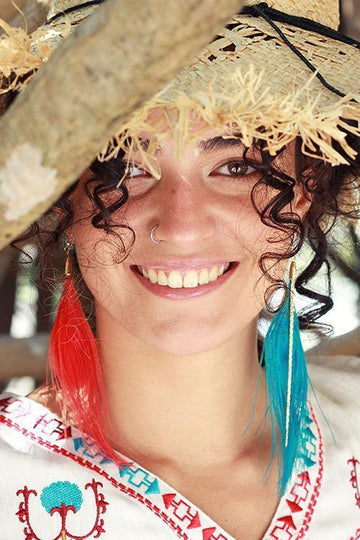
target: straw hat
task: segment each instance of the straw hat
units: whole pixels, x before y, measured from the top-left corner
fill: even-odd
[[[339,21],[339,0],[268,0],[268,4],[246,0],[244,8],[194,60],[190,66],[178,74],[169,84],[142,107],[134,113],[98,156],[103,161],[115,156],[121,148],[129,150],[129,139],[142,151],[145,163],[170,130],[179,149],[184,142],[199,136],[199,132],[189,126],[206,126],[239,138],[249,147],[256,138],[265,140],[269,151],[273,154],[297,136],[302,136],[304,153],[317,156],[336,166],[357,155],[346,140],[346,131],[360,136],[360,43],[337,32]],[[3,76],[0,86],[0,93],[22,89],[73,27],[90,14],[104,0],[52,0],[47,22],[28,37],[22,29],[14,29],[2,22],[0,24],[5,31],[0,40],[0,72]],[[150,145],[144,151],[139,143],[139,133],[144,131],[154,133]],[[333,148],[332,141],[337,141],[342,147],[342,154]]]

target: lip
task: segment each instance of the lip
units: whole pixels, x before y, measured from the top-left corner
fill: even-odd
[[[167,286],[162,286],[152,282],[139,273],[135,266],[130,266],[131,271],[144,286],[146,288],[154,294],[161,297],[176,300],[182,300],[194,298],[208,294],[222,286],[232,275],[236,270],[240,263],[238,262],[231,262],[228,270],[214,281],[192,288],[171,288]],[[164,265],[160,268],[163,269]]]
[[[229,259],[218,260],[202,259],[193,259],[188,261],[184,260],[168,260],[163,262],[155,261],[147,261],[143,263],[139,263],[136,265],[145,268],[151,268],[157,271],[161,270],[166,271],[176,270],[181,272],[185,272],[189,270],[196,270],[200,271],[204,268],[210,268],[214,266],[220,267],[229,263]]]

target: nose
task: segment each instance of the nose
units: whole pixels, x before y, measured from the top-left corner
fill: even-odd
[[[163,178],[162,187],[159,191],[160,201],[158,212],[159,229],[158,236],[167,241],[196,252],[202,249],[202,243],[206,240],[210,239],[215,233],[216,227],[214,217],[211,210],[212,207],[211,202],[205,188],[194,178],[189,178],[189,175],[182,175],[176,174],[167,179]]]

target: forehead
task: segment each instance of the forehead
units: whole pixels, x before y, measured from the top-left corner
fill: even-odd
[[[182,146],[189,146],[196,150],[196,153],[208,153],[222,149],[236,147],[246,149],[240,138],[237,134],[231,135],[223,134],[217,135],[213,133],[208,133],[201,137],[197,137],[189,141]],[[138,146],[141,146],[142,150],[146,152],[153,143],[151,135],[142,132],[139,137],[139,144],[133,148],[138,151]],[[164,149],[175,142],[170,133],[167,138],[162,138],[161,144],[157,143],[154,153],[155,157],[161,155]]]
[[[154,176],[160,176],[161,160],[175,160],[187,167],[199,157],[204,164],[204,160],[229,155],[241,158],[246,150],[246,158],[261,162],[262,159],[258,144],[244,144],[241,126],[234,124],[230,127],[226,124],[216,128],[207,123],[196,114],[186,116],[186,126],[182,125],[178,112],[173,113],[171,109],[164,107],[151,110],[146,118],[144,129],[139,129],[133,134],[129,133],[129,146],[125,153],[126,160],[130,162],[135,161],[138,165],[145,166]],[[272,161],[273,166],[293,176],[295,172],[295,139],[282,148]],[[266,142],[262,146],[266,151]]]
[[[245,149],[253,146],[244,135],[241,130],[242,126],[234,123],[231,126],[225,123],[224,125],[215,129],[195,112],[186,116],[186,122],[182,121],[181,115],[167,106],[162,106],[151,110],[147,115],[145,123],[148,129],[137,131],[134,138],[129,134],[133,141],[133,149],[136,150],[140,149],[150,155],[159,155],[165,147],[171,144],[175,146],[175,154],[180,155],[185,146],[191,146],[199,152],[209,152],[223,149],[236,147]],[[286,153],[294,153],[295,147],[295,140],[286,145],[285,149]]]
[[[181,147],[176,148],[172,134],[170,132],[167,137],[163,137],[160,144],[151,134],[144,132],[139,135],[138,142],[134,144],[130,159],[142,160],[146,156],[144,160],[146,162],[149,156],[154,157],[161,160],[162,156],[166,156],[167,159],[172,156],[179,161],[186,160],[186,156],[192,155],[197,156],[211,157],[220,154],[237,154],[241,156],[246,152],[246,156],[250,159],[262,160],[260,148],[255,145],[247,148],[241,140],[241,136],[235,133],[230,135],[226,133],[218,134],[220,133],[210,129],[189,141],[183,143]],[[284,146],[282,152],[273,158],[272,164],[288,172],[294,172],[295,166],[296,140],[294,140]]]

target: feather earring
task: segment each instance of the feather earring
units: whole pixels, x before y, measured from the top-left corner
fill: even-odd
[[[66,253],[65,280],[56,316],[50,337],[47,382],[50,378],[50,386],[61,399],[63,415],[66,423],[67,413],[71,414],[71,423],[77,427],[95,441],[108,456],[119,464],[128,462],[121,459],[110,445],[105,430],[104,420],[109,418],[105,390],[104,380],[98,350],[97,342],[83,311],[73,281],[73,268],[72,259],[75,247],[66,239],[64,248]]]
[[[272,434],[272,446],[271,463],[275,454],[277,455],[280,469],[279,492],[283,494],[294,469],[299,468],[302,456],[306,455],[305,440],[303,436],[303,428],[306,424],[308,413],[307,399],[308,377],[304,352],[301,341],[299,323],[294,307],[294,285],[295,265],[293,261],[290,268],[288,295],[284,305],[273,317],[264,342],[263,354],[265,358],[265,375]]]

